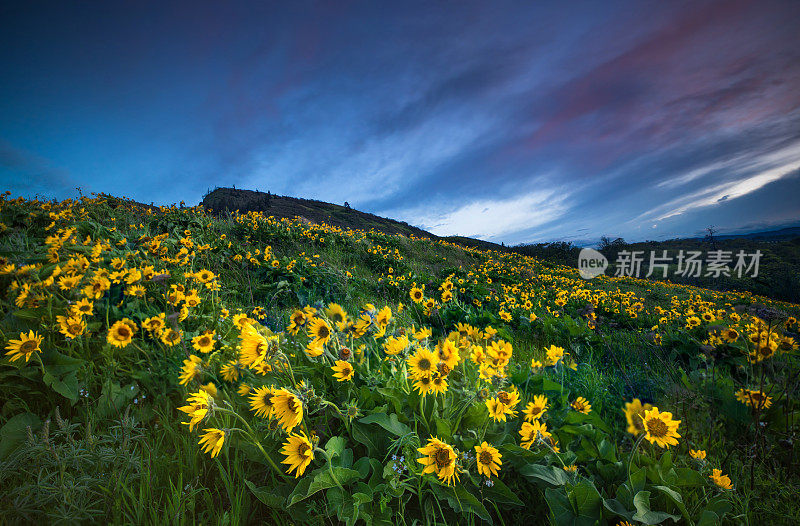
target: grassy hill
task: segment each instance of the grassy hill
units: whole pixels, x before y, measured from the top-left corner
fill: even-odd
[[[206,195],[201,203],[205,209],[216,214],[236,212],[256,212],[279,219],[294,219],[341,228],[403,235],[409,237],[436,239],[468,248],[505,252],[512,252],[535,257],[545,262],[576,267],[580,249],[568,243],[531,244],[506,247],[495,243],[462,236],[440,237],[411,225],[327,202],[274,195],[257,191],[227,188],[217,188]],[[793,302],[800,302],[800,241],[796,228],[787,228],[776,231],[756,233],[738,236],[720,236],[717,242],[719,250],[744,250],[749,253],[761,250],[764,255],[760,274],[757,278],[730,276],[720,278],[677,276],[675,264],[669,271],[670,281],[718,290],[739,290]],[[621,250],[642,251],[647,259],[651,250],[661,254],[664,249],[674,256],[680,250],[689,251],[696,250],[707,251],[713,248],[701,238],[656,241],[649,241],[609,247],[603,251],[612,263],[610,274],[616,272],[613,264]],[[642,277],[647,274],[650,265],[645,261]]]
[[[389,234],[375,226],[354,230],[317,217],[291,218],[263,210],[214,214],[205,208],[145,207],[118,197],[98,196],[54,203],[5,198],[0,201],[0,338],[6,350],[0,370],[0,524],[44,523],[382,524],[517,524],[798,523],[798,452],[791,446],[798,432],[798,305],[738,292],[614,277],[581,280],[574,268],[508,251],[466,246],[408,231]]]
[[[703,239],[679,239],[663,241],[649,241],[633,243],[615,243],[600,250],[612,265],[605,274],[614,275],[616,271],[616,263],[621,251],[638,252],[643,259],[640,276],[644,278],[650,271],[649,257],[652,251],[658,258],[667,250],[667,256],[672,259],[665,280],[662,271],[657,268],[649,279],[702,287],[722,291],[738,290],[796,303],[800,302],[800,237],[782,239],[777,236],[725,237],[712,243]],[[753,272],[743,272],[740,277],[735,271],[727,275],[707,275],[707,266],[703,268],[700,276],[678,274],[677,257],[679,253],[700,252],[704,261],[713,250],[727,251],[733,259],[729,266],[732,270],[735,265],[735,256],[740,250],[749,255],[761,251],[758,275],[753,277]],[[513,247],[515,252],[566,266],[577,267],[580,248],[567,243],[522,245]]]
[[[407,236],[434,238],[433,234],[403,222],[360,211],[344,206],[320,201],[275,195],[258,191],[229,188],[217,188],[205,195],[201,203],[204,208],[214,213],[247,212],[260,212],[267,216],[291,219],[298,217],[310,222],[320,224],[324,223],[330,226],[368,231],[373,230],[387,234],[399,234]]]

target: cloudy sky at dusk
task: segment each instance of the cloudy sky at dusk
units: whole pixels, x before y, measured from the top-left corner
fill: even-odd
[[[706,2],[560,2],[288,2],[255,8],[242,2],[82,2],[31,2],[6,2],[0,10],[0,186],[22,196],[70,197],[77,187],[164,205],[181,200],[195,205],[209,188],[228,185],[339,203],[411,223],[441,235],[458,234],[511,243],[557,239],[586,240],[605,234],[635,240],[693,235],[711,223],[724,231],[755,230],[800,223],[800,1]]]

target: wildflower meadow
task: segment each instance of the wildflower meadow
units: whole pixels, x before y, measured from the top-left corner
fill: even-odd
[[[622,524],[788,524],[800,522],[798,458],[798,306],[740,292],[722,292],[627,277],[580,278],[577,270],[514,253],[464,247],[441,240],[345,229],[301,220],[276,219],[263,212],[217,214],[201,207],[154,207],[103,194],[58,201],[25,200],[5,194],[0,204],[0,337],[4,351],[0,372],[0,523],[53,523],[176,524]]]

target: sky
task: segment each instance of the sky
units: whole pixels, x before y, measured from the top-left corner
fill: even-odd
[[[15,196],[74,197],[78,191],[110,193],[153,204],[198,203],[211,188],[233,186],[337,203],[411,223],[440,235],[463,235],[509,244],[558,240],[584,242],[606,235],[631,241],[692,236],[713,224],[722,234],[800,225],[800,1],[788,1],[420,2],[113,2],[4,2],[0,8],[0,185]]]

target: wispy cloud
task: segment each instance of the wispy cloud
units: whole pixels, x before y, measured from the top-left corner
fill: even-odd
[[[735,182],[718,185],[683,197],[666,205],[668,207],[677,206],[671,210],[655,218],[656,222],[676,216],[693,209],[710,206],[741,197],[756,191],[768,184],[793,174],[796,170],[800,169],[800,161],[798,161],[754,175]]]
[[[652,210],[646,211],[635,219],[661,221],[697,208],[712,206],[747,195],[760,189],[770,183],[790,175],[800,168],[800,141],[787,147],[760,155],[752,153],[750,160],[735,156],[734,160],[713,163],[709,166],[694,170],[681,179],[682,184],[728,167],[722,182],[716,181],[690,193],[682,195]]]
[[[557,219],[567,211],[568,194],[547,190],[542,190],[503,199],[482,199],[455,205],[443,211],[433,210],[429,207],[397,211],[398,216],[423,227],[435,234],[443,236],[462,235],[487,240],[499,239],[511,233],[536,227]]]

